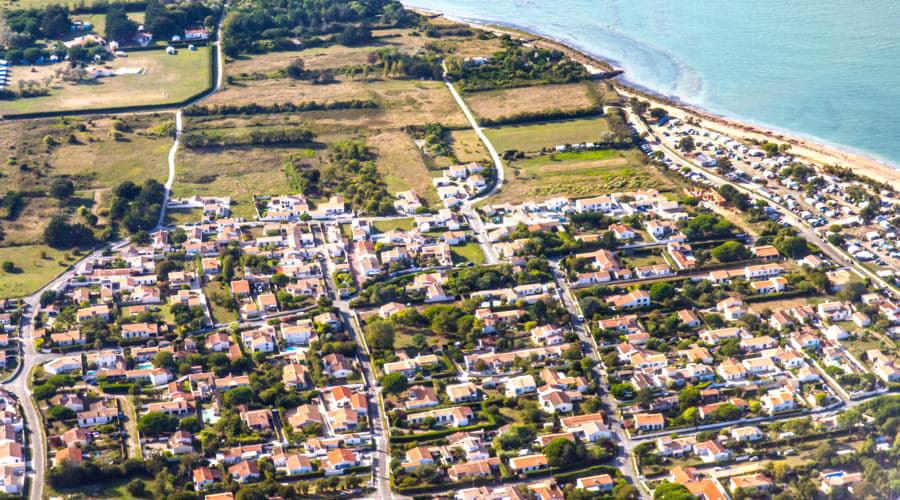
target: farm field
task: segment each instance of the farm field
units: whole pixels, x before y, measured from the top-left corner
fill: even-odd
[[[515,125],[487,128],[483,130],[498,152],[513,150],[532,152],[561,145],[598,141],[603,133],[608,130],[607,121],[602,118],[587,118],[570,120],[556,121],[524,125]]]
[[[127,106],[176,103],[202,92],[210,86],[210,52],[208,47],[200,47],[197,51],[179,50],[178,55],[168,55],[162,50],[131,52],[128,57],[115,59],[106,63],[104,69],[112,71],[122,68],[146,68],[146,73],[139,75],[124,75],[109,77],[78,84],[52,82],[50,95],[0,102],[0,114],[13,114],[46,111],[77,110]],[[41,79],[52,74],[56,66],[39,66],[37,73],[32,73],[29,66],[14,66],[11,81]]]
[[[555,110],[570,111],[594,107],[596,97],[602,96],[605,91],[605,86],[592,81],[578,83],[542,85],[507,89],[473,92],[464,95],[466,102],[475,115],[481,119],[495,120],[524,113],[546,112]]]
[[[55,277],[65,271],[67,267],[75,262],[78,257],[74,256],[71,251],[66,252],[52,249],[43,245],[30,245],[26,246],[6,247],[0,248],[0,262],[11,261],[16,269],[11,273],[4,272],[0,273],[0,298],[8,298],[25,296],[33,293]]]
[[[507,176],[507,182],[496,197],[491,198],[491,203],[511,202],[516,203],[528,200],[538,201],[557,196],[582,197],[609,193],[651,189],[663,191],[676,189],[676,185],[655,168],[644,163],[641,153],[635,149],[594,155],[592,156],[609,156],[599,160],[578,158],[562,161],[553,161],[546,157],[528,160],[511,162],[508,166],[512,174]]]

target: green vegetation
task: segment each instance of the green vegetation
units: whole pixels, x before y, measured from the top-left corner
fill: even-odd
[[[455,80],[462,91],[473,91],[489,89],[517,87],[539,83],[556,84],[573,82],[589,77],[584,66],[568,58],[560,51],[541,49],[529,49],[514,47],[494,54],[486,61],[469,61],[453,58],[448,61],[448,75]]]
[[[519,151],[539,151],[546,148],[552,148],[558,145],[573,144],[578,144],[586,142],[599,142],[604,133],[609,130],[607,120],[603,118],[587,118],[554,122],[493,128],[485,129],[485,133],[498,151],[514,150]]]
[[[451,250],[453,257],[454,264],[463,263],[472,263],[476,265],[480,265],[484,263],[485,257],[480,244],[476,242],[471,242],[458,246],[452,246]]]

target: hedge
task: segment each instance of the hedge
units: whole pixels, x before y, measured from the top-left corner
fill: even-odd
[[[353,109],[374,109],[379,106],[374,100],[352,100],[331,102],[304,101],[299,103],[284,102],[267,105],[253,103],[241,105],[194,105],[187,108],[183,111],[184,116],[195,117],[230,115],[243,115],[289,113],[296,112]]]
[[[547,111],[527,112],[523,112],[494,119],[483,118],[479,120],[481,126],[494,126],[531,123],[555,120],[563,120],[592,117],[599,117],[603,116],[603,106],[599,105],[586,108],[565,111],[565,110],[556,109]]]
[[[132,387],[141,384],[125,383],[109,383],[101,382],[99,385],[100,389],[104,392],[112,394],[127,394]]]

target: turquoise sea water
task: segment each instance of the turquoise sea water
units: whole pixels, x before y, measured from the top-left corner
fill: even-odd
[[[861,0],[851,3],[834,0],[739,0],[735,1],[703,0],[403,0],[407,5],[444,12],[452,17],[515,26],[565,42],[585,52],[611,61],[615,66],[625,70],[626,80],[719,114],[786,131],[867,154],[896,166],[900,165],[900,10],[897,0]]]

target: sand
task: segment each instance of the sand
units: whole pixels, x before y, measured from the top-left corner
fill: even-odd
[[[768,129],[711,113],[697,107],[674,103],[664,97],[655,97],[620,80],[616,83],[618,90],[627,97],[635,96],[654,101],[654,106],[664,107],[673,116],[684,119],[689,116],[700,121],[701,126],[730,136],[735,139],[751,139],[791,144],[788,154],[822,166],[833,165],[849,168],[858,175],[889,184],[900,191],[900,170],[868,156],[815,142],[809,139]],[[559,41],[548,39],[532,33],[500,26],[464,21],[469,26],[494,33],[498,35],[507,34],[530,45],[561,50],[574,60],[581,62],[592,75],[617,71],[607,62],[584,53]],[[420,11],[423,15],[434,16],[434,12]]]

